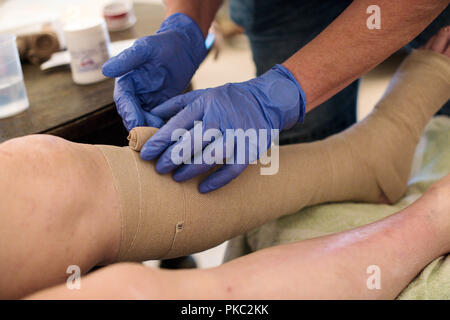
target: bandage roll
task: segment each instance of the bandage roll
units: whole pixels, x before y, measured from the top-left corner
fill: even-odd
[[[352,201],[377,202],[383,195],[392,202],[397,201],[405,191],[409,176],[413,154],[422,131],[431,117],[450,97],[450,59],[434,52],[422,50],[411,53],[394,76],[386,94],[367,118],[343,132],[322,141],[280,147],[278,169],[275,175],[261,175],[261,165],[251,165],[236,179],[222,188],[207,194],[200,194],[197,189],[199,182],[210,173],[182,183],[175,182],[170,175],[159,175],[155,170],[155,162],[140,159],[138,151],[157,129],[151,128],[135,128],[129,133],[130,146],[122,148],[98,145],[111,169],[121,206],[121,242],[117,261],[139,261],[177,257],[205,250],[281,216],[293,213],[306,206],[327,202]]]

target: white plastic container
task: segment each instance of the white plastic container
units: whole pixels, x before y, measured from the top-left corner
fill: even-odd
[[[105,21],[101,20],[85,21],[79,23],[66,25],[64,31],[67,48],[71,56],[71,68],[73,81],[78,84],[88,84],[98,82],[105,79],[102,73],[102,66],[110,58],[110,40]]]
[[[29,103],[24,83],[22,70],[18,53],[16,41],[16,37],[13,35],[0,35],[0,118],[6,118],[17,114],[25,110],[29,107]]]

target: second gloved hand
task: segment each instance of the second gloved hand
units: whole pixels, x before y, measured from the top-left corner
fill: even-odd
[[[117,78],[114,93],[114,98],[118,112],[123,120],[125,127],[129,130],[137,126],[149,126],[160,127],[164,122],[149,112],[152,108],[183,92],[200,64],[206,56],[206,49],[202,32],[199,26],[188,15],[177,13],[170,16],[164,21],[156,34],[138,39],[132,46],[106,62],[103,67],[104,76]]]
[[[271,133],[273,129],[281,130],[290,128],[298,121],[303,121],[305,110],[305,95],[299,84],[289,70],[281,65],[277,65],[261,76],[243,83],[231,83],[215,88],[195,91],[175,97],[152,110],[151,114],[164,119],[172,118],[151,138],[147,141],[141,151],[141,159],[150,160],[159,157],[155,169],[160,173],[167,173],[178,167],[173,176],[176,181],[186,181],[207,171],[217,164],[206,161],[204,155],[213,154],[220,149],[226,164],[208,176],[199,186],[199,191],[205,193],[220,188],[235,178],[252,162],[256,160],[267,151],[271,144]],[[258,140],[245,139],[245,146],[239,150],[235,135],[233,138],[227,133],[228,129],[241,129],[245,132],[255,130]],[[202,121],[195,126],[200,126],[204,135],[208,129],[216,129],[217,134],[212,137],[200,137],[201,141],[193,141],[199,139],[195,134],[194,121]],[[191,150],[182,155],[183,163],[180,167],[178,161],[174,161],[172,152],[174,150]],[[184,135],[177,141],[172,141],[172,133],[179,129],[185,129]],[[265,145],[260,147],[260,132],[267,133]],[[200,144],[200,151],[195,149],[195,143]]]

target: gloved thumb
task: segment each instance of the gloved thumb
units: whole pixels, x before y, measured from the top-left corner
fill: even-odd
[[[138,39],[131,47],[126,49],[117,55],[111,58],[103,64],[102,70],[103,74],[107,77],[114,78],[119,77],[129,72],[145,63],[149,61],[151,56],[152,50],[151,46],[145,41],[142,39]]]
[[[146,126],[154,127],[156,128],[160,128],[165,124],[163,120],[160,118],[149,113],[144,111],[143,113],[146,121]]]

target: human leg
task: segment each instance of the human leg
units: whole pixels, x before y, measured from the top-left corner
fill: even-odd
[[[327,236],[265,249],[237,259],[216,268],[205,270],[160,271],[136,265],[119,264],[94,273],[82,280],[82,290],[68,290],[63,286],[50,289],[31,296],[32,299],[103,299],[107,298],[126,299],[392,299],[433,259],[450,251],[450,199],[448,195],[450,191],[450,174],[428,189],[424,196],[405,209],[391,216],[371,224],[351,230]],[[371,290],[368,285],[370,276],[367,272],[369,265],[379,269],[380,286]]]
[[[283,147],[280,152],[280,172],[271,176],[259,176],[258,166],[252,166],[238,179],[222,189],[207,195],[198,194],[196,180],[182,184],[175,183],[169,177],[156,174],[153,163],[140,161],[138,154],[128,148],[96,147],[74,144],[52,137],[34,139],[51,139],[52,143],[42,144],[23,138],[2,144],[3,181],[14,181],[13,186],[2,185],[2,196],[12,199],[2,203],[1,242],[11,244],[0,249],[2,276],[0,280],[6,289],[4,295],[14,296],[61,280],[68,264],[79,264],[84,272],[94,265],[114,261],[139,261],[177,256],[203,250],[285,214],[294,213],[304,206],[331,201],[378,201],[383,194],[392,202],[402,194],[407,182],[412,155],[423,128],[432,115],[449,96],[448,60],[439,56],[418,53],[399,71],[388,92],[372,114],[364,121],[347,131],[320,142]],[[34,271],[44,269],[55,255],[51,270],[37,280]],[[130,182],[116,184],[123,191],[112,188],[114,179],[118,180],[118,173]],[[36,252],[45,242],[46,252],[29,260],[29,252]],[[38,209],[20,207],[28,196]],[[99,149],[106,151],[108,161],[114,160],[111,172]],[[29,272],[20,280],[21,274],[13,271],[19,265]],[[118,199],[131,199],[128,207]],[[30,224],[30,212],[38,220]],[[34,164],[29,171],[25,170],[28,163]]]
[[[132,185],[137,178],[144,182],[138,189],[134,184],[134,191],[124,190],[142,200],[121,196],[126,208],[136,207],[123,214],[126,233],[123,238],[118,261],[167,258],[204,250],[280,216],[297,211],[304,206],[333,201],[358,201],[377,202],[385,195],[390,203],[398,200],[405,190],[410,172],[412,158],[423,128],[434,113],[448,99],[450,85],[448,75],[450,71],[449,58],[430,52],[423,51],[414,53],[399,70],[393,80],[387,93],[374,110],[364,121],[341,133],[319,142],[287,146],[280,148],[279,170],[275,175],[259,176],[259,166],[251,166],[237,179],[228,186],[207,195],[199,195],[195,188],[202,177],[174,186],[170,177],[157,175],[147,162],[141,160],[138,154],[128,150],[128,158],[112,164],[113,170],[123,176],[116,177],[119,186]],[[168,198],[162,197],[157,203],[145,201],[146,195],[158,193],[172,194]],[[137,177],[130,178],[130,164],[138,164],[133,174]],[[150,128],[138,128],[135,132],[149,132]],[[152,212],[156,214],[143,217],[142,212]],[[106,154],[106,158],[114,160],[114,156]]]
[[[69,265],[78,265],[82,272],[86,272],[95,265],[108,263],[115,256],[118,245],[118,231],[120,227],[118,203],[116,198],[111,175],[104,163],[102,154],[93,146],[70,143],[60,138],[43,135],[37,135],[10,140],[0,145],[0,232],[0,298],[10,298],[19,297],[44,287],[62,282],[67,277],[66,270]]]

